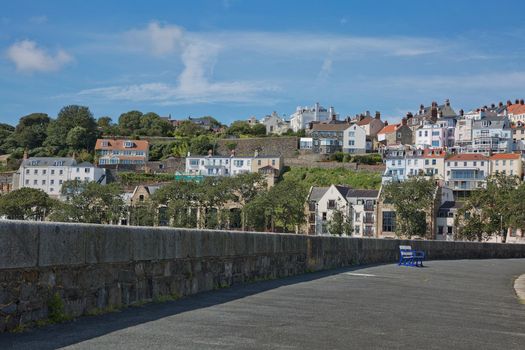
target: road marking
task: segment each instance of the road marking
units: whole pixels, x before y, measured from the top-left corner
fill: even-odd
[[[376,275],[370,274],[361,273],[357,273],[347,272],[348,273],[344,273],[344,274],[352,276],[367,277],[376,277]]]

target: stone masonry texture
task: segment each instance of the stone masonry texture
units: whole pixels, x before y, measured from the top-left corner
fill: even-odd
[[[285,277],[315,271],[361,264],[388,263],[397,261],[399,244],[410,244],[415,249],[424,250],[429,259],[525,258],[525,245],[488,243],[390,240],[309,236],[300,235],[141,227],[111,226],[82,224],[42,223],[15,221],[0,221],[0,333],[47,318],[49,313],[48,302],[57,292],[63,301],[66,314],[72,317],[164,298],[174,298],[248,282]]]

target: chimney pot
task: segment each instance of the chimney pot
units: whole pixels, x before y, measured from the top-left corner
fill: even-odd
[[[520,105],[524,105],[524,99],[520,99]]]
[[[493,102],[491,105],[491,108],[495,108],[495,104]]]
[[[461,108],[459,112],[461,117],[462,116],[464,115],[464,110],[462,109]]]
[[[405,125],[407,124],[407,118],[402,118],[402,123],[400,124]]]
[[[375,116],[376,119],[380,119],[381,116],[379,111],[376,111]]]
[[[502,107],[503,105],[504,104],[500,101],[498,104],[499,107]]]
[[[515,104],[519,104],[519,100],[517,98],[515,101]]]
[[[513,103],[509,100],[507,100],[507,104],[506,102],[507,106],[511,106],[512,104]]]

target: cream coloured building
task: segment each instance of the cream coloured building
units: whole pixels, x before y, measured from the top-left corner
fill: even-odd
[[[490,175],[501,174],[507,175],[514,176],[512,175],[518,176],[521,180],[523,176],[523,163],[520,154],[514,153],[503,153],[499,154],[495,154],[490,157]]]

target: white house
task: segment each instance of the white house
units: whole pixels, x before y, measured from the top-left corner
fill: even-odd
[[[415,142],[415,146],[419,148],[441,148],[450,147],[454,145],[454,126],[450,126],[447,121],[435,122],[437,123],[425,122],[423,126],[416,130]]]
[[[343,152],[357,154],[362,153],[366,153],[367,150],[366,133],[365,129],[357,124],[351,124],[343,133],[343,144],[342,148]]]
[[[38,189],[42,190],[52,197],[59,197],[63,183],[68,180],[95,181],[104,184],[106,183],[106,170],[102,168],[97,168],[92,164],[87,162],[79,163],[73,158],[45,157],[35,157],[23,160],[18,172],[18,188],[26,187]]]
[[[402,149],[392,149],[387,152],[383,156],[386,168],[384,173],[382,176],[382,184],[387,183],[393,181],[403,181],[407,178],[406,167],[407,169],[406,162],[407,160],[405,156],[406,150]]]
[[[349,206],[346,197],[346,195],[350,188],[345,186],[332,185],[329,187],[312,187],[308,197],[309,215],[308,219],[309,227],[309,234],[324,235],[330,234],[328,227],[330,221],[335,211],[338,210],[342,212],[345,218],[349,218]]]
[[[474,120],[472,128],[472,145],[466,150],[473,152],[488,154],[493,153],[506,153],[511,152],[513,147],[512,132],[508,118],[504,117],[486,117],[479,120]]]
[[[290,117],[290,128],[295,132],[306,128],[310,122],[319,122],[333,120],[338,120],[338,114],[336,114],[334,108],[330,107],[328,110],[320,105],[321,104],[317,103],[312,107],[303,107],[299,106],[296,110]]]
[[[221,156],[188,156],[186,159],[186,174],[190,175],[207,176],[233,176],[244,173],[257,172],[261,172],[261,168],[271,166],[278,175],[282,169],[282,160],[280,156],[261,156],[257,155],[253,157],[229,156],[231,157]]]
[[[352,219],[353,229],[352,236],[361,237],[374,237],[376,233],[375,231],[376,219],[376,204],[379,191],[375,190],[361,189],[350,189],[347,191],[346,198],[350,206],[349,213]]]
[[[456,198],[466,195],[468,192],[484,186],[486,178],[490,173],[490,169],[489,158],[479,153],[465,153],[461,154],[457,154],[445,160],[445,186],[453,190]]]

